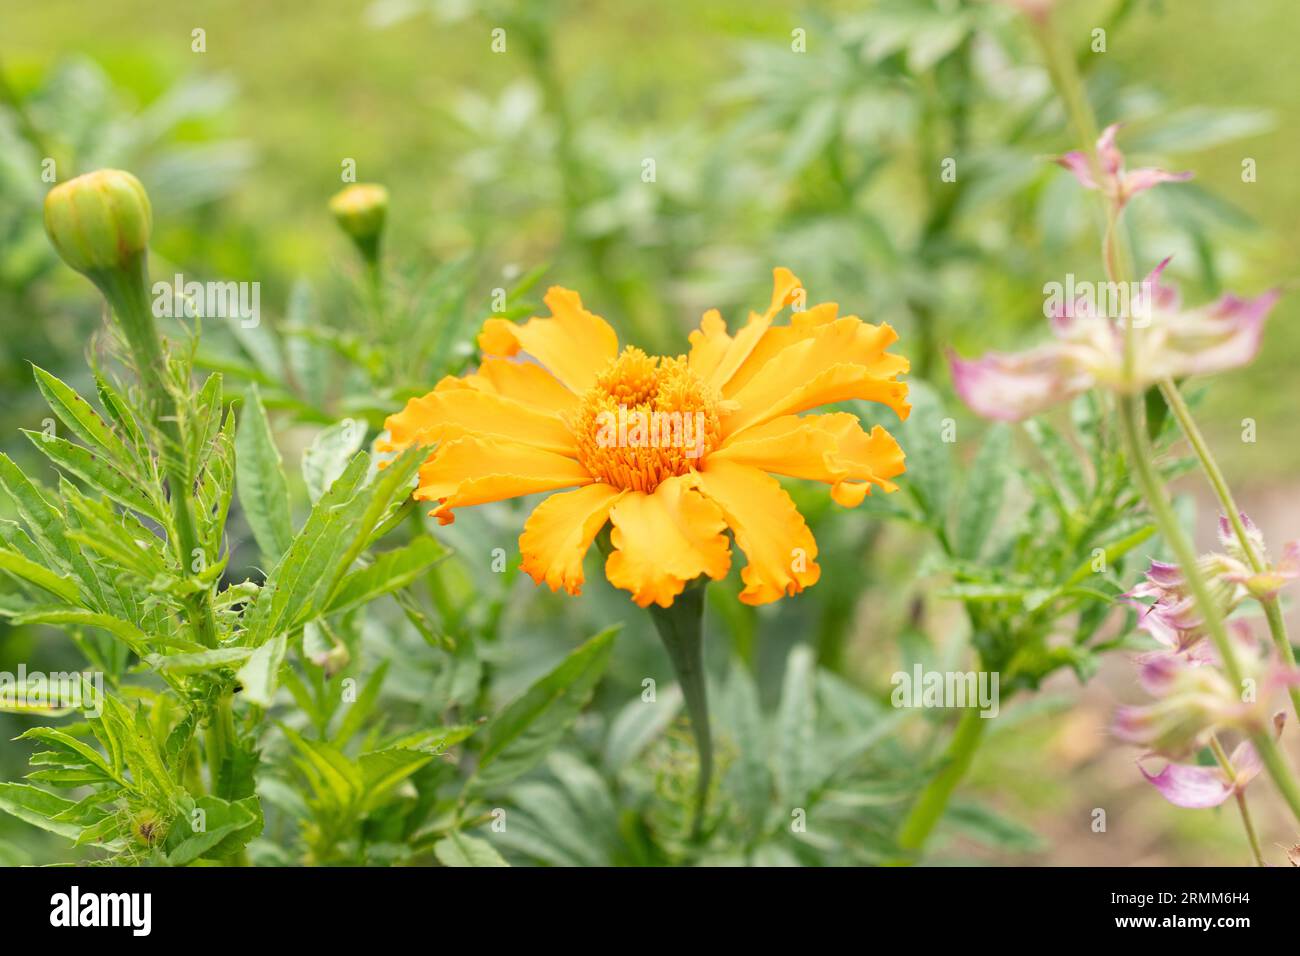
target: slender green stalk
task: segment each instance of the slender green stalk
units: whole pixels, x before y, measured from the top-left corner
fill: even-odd
[[[1243,791],[1235,787],[1236,771],[1217,736],[1211,736],[1210,746],[1220,766],[1228,778],[1229,783],[1234,786],[1234,795],[1248,840],[1256,865],[1262,867],[1266,866]]]
[[[980,717],[979,708],[966,708],[963,712],[952,737],[941,759],[940,769],[919,794],[898,834],[897,845],[909,856],[893,862],[893,865],[911,865],[943,814],[953,791],[969,769],[982,738],[987,721]]]
[[[667,650],[682,690],[699,758],[699,768],[692,828],[692,839],[698,839],[702,834],[707,799],[713,771],[713,755],[703,656],[702,623],[705,589],[703,581],[698,580],[686,586],[670,607],[662,608],[653,604],[649,607],[653,621]]]
[[[1258,574],[1267,570],[1263,560],[1247,532],[1231,490],[1176,384],[1167,380],[1159,386],[1167,404],[1188,440],[1217,496],[1253,572]],[[1273,641],[1282,660],[1289,667],[1296,667],[1296,659],[1281,612],[1279,598],[1275,596],[1258,599],[1263,609]],[[1300,720],[1300,688],[1292,686],[1288,690],[1295,716]]]
[[[118,319],[132,353],[146,403],[158,421],[164,438],[160,456],[166,477],[176,536],[171,543],[183,574],[190,567],[199,545],[192,509],[192,483],[185,461],[185,443],[178,404],[167,389],[164,377],[165,359],[146,291],[148,282],[145,258],[141,255],[137,267],[128,272],[116,270],[94,277]],[[217,644],[215,622],[207,589],[185,599],[187,614],[200,642],[209,648]]]
[[[1179,524],[1166,496],[1164,486],[1151,463],[1138,417],[1136,397],[1124,394],[1120,401],[1121,419],[1133,470],[1136,475],[1160,533],[1173,551],[1204,620],[1209,635],[1217,650],[1223,667],[1230,681],[1238,688],[1242,687],[1243,673],[1217,605],[1210,594],[1197,562],[1195,550]],[[1274,781],[1296,818],[1300,822],[1300,790],[1275,741],[1266,728],[1251,733],[1251,740]]]

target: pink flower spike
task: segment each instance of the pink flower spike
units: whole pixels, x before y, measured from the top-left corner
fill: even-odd
[[[1071,151],[1058,158],[1057,163],[1070,171],[1084,188],[1101,190],[1120,210],[1136,195],[1161,183],[1186,181],[1192,177],[1192,172],[1173,173],[1157,168],[1141,168],[1130,171],[1125,170],[1123,154],[1118,147],[1116,141],[1121,124],[1116,123],[1106,127],[1096,142],[1097,161],[1103,182],[1097,182],[1087,156],[1080,151]]]

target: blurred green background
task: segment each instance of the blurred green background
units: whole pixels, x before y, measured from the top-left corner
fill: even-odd
[[[389,254],[410,269],[465,263],[464,335],[491,311],[491,291],[545,265],[546,280],[575,288],[630,341],[676,353],[705,307],[720,306],[731,320],[767,299],[772,265],[791,266],[818,300],[897,326],[918,374],[950,393],[941,351],[1015,346],[1043,334],[1041,285],[1070,271],[1097,278],[1095,209],[1048,160],[1071,146],[1032,49],[1011,12],[993,3],[824,3],[806,9],[775,1],[491,4],[446,0],[94,4],[49,0],[0,9],[0,148],[0,330],[3,448],[26,461],[13,429],[39,426],[41,413],[26,361],[58,370],[77,365],[97,317],[86,286],[49,256],[39,229],[40,159],[55,157],[60,179],[105,164],[138,171],[158,203],[155,270],[261,282],[264,321],[281,322],[295,279],[311,280],[334,324],[347,323],[355,262],[325,210],[345,160],[355,160],[358,180],[384,182],[393,194]],[[1134,161],[1196,171],[1194,186],[1161,189],[1132,214],[1144,269],[1171,252],[1187,300],[1292,284],[1300,249],[1299,88],[1293,74],[1300,27],[1292,0],[1124,2],[1062,2],[1065,35],[1080,52],[1102,121],[1131,120],[1121,139]],[[1047,838],[1044,848],[995,858],[1044,863],[1238,862],[1237,822],[1224,814],[1179,812],[1146,786],[1104,729],[1117,695],[1132,697],[1131,674],[1120,660],[1081,695],[1072,679],[1058,681],[983,753],[973,780],[1003,811],[1029,818]],[[1298,537],[1300,298],[1291,294],[1274,313],[1257,363],[1215,382],[1202,417],[1245,504],[1276,543]],[[881,644],[891,612],[855,620],[851,605],[841,624],[863,670],[889,673],[894,652]],[[917,552],[906,544],[872,571],[879,586],[914,575]],[[1097,805],[1140,808],[1113,816],[1109,836],[1090,833],[1088,810]],[[956,157],[959,188],[944,191],[938,161]],[[1107,26],[1107,52],[1089,53],[1090,30]],[[1258,442],[1240,441],[1243,418],[1258,421]],[[1257,182],[1241,181],[1244,158],[1256,161]],[[792,31],[804,31],[806,53],[792,52]],[[505,29],[505,52],[491,49],[496,28]],[[204,30],[205,52],[193,52],[194,29]]]

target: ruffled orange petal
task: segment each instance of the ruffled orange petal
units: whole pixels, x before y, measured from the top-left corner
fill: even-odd
[[[537,409],[560,415],[566,415],[576,411],[579,403],[579,397],[537,363],[489,357],[484,359],[475,372],[464,377],[463,381],[471,387],[497,394]]]
[[[561,382],[575,393],[583,393],[593,384],[598,373],[617,355],[618,345],[616,332],[604,319],[584,309],[579,294],[557,286],[549,289],[543,299],[553,315],[549,318],[533,317],[521,326],[499,317],[487,320],[478,338],[479,346],[489,356],[510,357],[522,350],[536,358]]]
[[[740,595],[741,602],[754,605],[769,603],[798,592],[819,580],[820,568],[816,563],[817,545],[809,529],[789,496],[775,479],[757,468],[711,457],[698,475],[700,490],[720,506],[727,524],[733,530],[737,544],[746,555],[748,562],[741,574],[745,586]]]
[[[427,444],[475,435],[515,441],[569,456],[576,455],[577,445],[569,426],[556,415],[534,409],[519,402],[463,384],[464,380],[447,379],[428,394],[409,400],[403,411],[389,417],[385,423],[390,437],[379,449],[396,451],[416,442]]]
[[[419,485],[412,496],[418,500],[437,500],[440,506],[431,512],[443,525],[454,521],[453,509],[521,496],[527,494],[589,484],[593,479],[577,460],[534,446],[495,438],[465,437],[442,443],[419,470]]]
[[[633,600],[642,608],[654,603],[667,608],[689,581],[703,574],[715,579],[725,576],[730,566],[730,553],[723,515],[719,508],[693,488],[694,475],[685,475],[662,481],[651,495],[632,491],[615,503],[610,511],[613,551],[606,561],[606,575],[611,583],[632,593]]]
[[[733,437],[710,455],[709,461],[725,460],[779,474],[830,483],[836,501],[847,506],[859,504],[874,484],[888,493],[898,488],[889,479],[905,472],[904,454],[897,442],[883,427],[876,425],[870,434],[865,432],[856,416],[847,412],[805,416],[784,416],[746,430]]]
[[[747,323],[733,338],[728,333],[725,323],[717,310],[708,310],[702,319],[700,329],[690,333],[689,339],[692,346],[688,361],[691,369],[697,376],[720,389],[736,372],[768,331],[774,317],[786,306],[792,303],[803,286],[790,270],[779,267],[774,270],[774,289],[768,310],[762,314],[751,312]]]
[[[595,537],[606,522],[611,508],[626,492],[604,483],[594,483],[572,491],[551,495],[538,505],[526,522],[520,539],[521,567],[538,584],[545,582],[554,592],[562,588],[570,594],[578,595],[584,582],[583,559]]]
[[[819,303],[800,312],[792,313],[790,324],[769,327],[736,372],[724,384],[722,388],[724,397],[729,397],[738,391],[773,357],[788,346],[811,336],[816,329],[835,320],[838,313],[838,303]]]
[[[885,350],[898,337],[889,325],[872,326],[850,315],[815,328],[808,337],[782,350],[762,367],[731,399],[736,407],[722,416],[723,435],[731,435],[786,414],[793,414],[821,405],[853,398],[881,402],[905,419],[911,408],[906,402],[907,384],[895,381],[895,376],[908,369],[908,359]]]

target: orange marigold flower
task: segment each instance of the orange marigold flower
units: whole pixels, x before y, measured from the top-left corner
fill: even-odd
[[[449,524],[457,508],[534,493],[576,488],[544,499],[527,520],[520,541],[523,570],[537,582],[577,595],[583,583],[583,557],[607,521],[612,527],[606,577],[641,605],[669,607],[688,582],[702,575],[717,579],[727,574],[731,559],[727,528],[747,558],[740,600],[760,605],[800,591],[819,579],[816,542],[791,498],[768,472],[829,483],[834,500],[849,508],[861,502],[873,485],[889,493],[904,468],[904,452],[880,425],[866,432],[852,413],[799,414],[815,407],[854,398],[880,402],[907,418],[906,359],[886,350],[898,337],[888,324],[873,326],[827,302],[792,314],[789,324],[773,325],[778,313],[802,296],[802,284],[788,269],[777,268],[771,305],[732,336],[716,309],[708,312],[691,336],[689,355],[657,358],[629,345],[620,351],[616,333],[604,319],[586,310],[577,293],[553,286],[543,298],[552,315],[518,324],[499,318],[488,319],[478,339],[484,357],[476,372],[448,378],[389,418],[380,450],[396,451],[418,442],[436,447],[421,469],[415,498],[438,502],[431,514]]]

